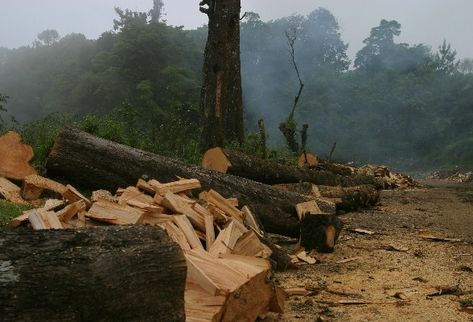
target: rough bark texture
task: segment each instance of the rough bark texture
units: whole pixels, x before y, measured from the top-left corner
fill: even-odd
[[[206,0],[201,2],[201,11],[207,14],[209,19],[208,26],[208,33],[203,70],[203,85],[201,95],[201,111],[203,127],[201,146],[204,151],[211,147],[224,145],[225,143],[234,142],[242,143],[244,139],[243,112],[240,63],[240,0]]]
[[[343,227],[343,223],[337,216],[331,215],[307,215],[302,219],[301,230],[301,245],[307,250],[315,249],[320,252],[325,253],[330,253],[334,251],[335,242],[336,242]],[[334,235],[331,239],[331,246],[327,241],[327,236],[328,232],[331,228],[335,231]]]
[[[127,228],[110,227],[84,230],[28,231],[19,231],[3,233],[0,237],[0,315],[2,321],[185,321],[184,294],[186,278],[186,263],[180,247],[170,240],[164,231],[152,227],[136,226]]]
[[[361,185],[359,186],[349,187],[341,188],[343,187],[318,186],[320,192],[323,197],[332,198],[336,198],[341,199],[341,203],[337,203],[337,210],[352,211],[361,208],[368,207],[376,205],[379,201],[380,195],[378,190],[372,185]]]
[[[323,198],[327,198],[335,200],[337,210],[351,211],[354,210],[375,205],[378,203],[380,196],[379,192],[374,185],[363,185],[351,187],[327,186],[318,185],[317,188],[320,194]],[[275,186],[281,189],[305,195],[312,195],[314,191],[312,183],[303,182],[297,183],[277,185]]]
[[[153,154],[98,138],[73,128],[65,128],[60,134],[49,156],[46,166],[49,176],[63,177],[80,185],[95,189],[106,189],[112,191],[118,187],[125,187],[135,183],[138,178],[145,174],[162,182],[168,182],[176,180],[176,176],[199,179],[203,189],[214,189],[227,198],[237,197],[241,205],[247,205],[254,214],[258,216],[265,230],[269,232],[295,237],[299,237],[299,222],[295,208],[296,204],[315,199],[310,197],[277,189],[270,186],[239,177],[221,173],[186,164],[180,161]],[[326,206],[323,212],[334,212],[333,208]]]
[[[348,177],[325,170],[307,169],[299,168],[281,164],[273,161],[265,160],[239,152],[231,150],[216,148],[221,150],[221,151],[228,160],[230,165],[226,171],[227,173],[250,179],[256,181],[268,184],[308,182],[320,185],[337,186],[337,185],[346,186],[353,186],[359,184],[373,184],[376,178],[369,176],[364,176]],[[204,156],[203,165],[211,163],[206,161],[207,152]]]

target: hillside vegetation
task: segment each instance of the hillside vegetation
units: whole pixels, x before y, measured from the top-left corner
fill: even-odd
[[[297,130],[306,122],[309,126],[308,149],[324,157],[336,141],[335,159],[365,163],[385,163],[405,169],[422,170],[445,166],[473,167],[473,60],[459,61],[447,40],[434,49],[421,44],[408,44],[396,42],[403,29],[398,22],[383,20],[373,28],[353,61],[347,55],[348,44],[342,40],[337,19],[326,9],[318,8],[307,16],[293,16],[263,23],[256,13],[247,13],[242,23],[242,66],[245,118],[249,136],[246,152],[257,153],[257,121],[264,118],[271,148],[284,155],[285,141],[278,127],[290,112],[299,84],[289,57],[286,30],[296,34],[295,56],[305,87],[295,114]],[[145,13],[118,10],[113,31],[106,31],[96,40],[91,40],[80,34],[70,34],[61,38],[54,30],[43,31],[33,45],[16,49],[0,48],[0,117],[0,132],[12,128],[20,130],[36,150],[39,164],[43,160],[59,128],[64,124],[72,123],[91,133],[125,144],[195,162],[199,162],[199,103],[202,61],[207,31],[205,27],[190,31],[149,20]]]

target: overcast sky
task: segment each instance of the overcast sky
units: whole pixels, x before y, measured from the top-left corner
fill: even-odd
[[[451,43],[461,57],[473,57],[473,0],[269,0],[242,0],[242,11],[254,11],[259,13],[264,21],[296,13],[306,14],[320,6],[327,8],[337,17],[342,29],[342,36],[350,45],[349,52],[352,57],[362,46],[362,42],[369,34],[370,29],[378,24],[381,19],[395,19],[402,24],[402,34],[399,41],[411,43],[424,43],[436,48],[445,38]],[[104,31],[112,29],[112,21],[115,16],[114,7],[128,8],[133,10],[148,11],[152,5],[152,0],[0,0],[0,46],[11,48],[31,44],[38,33],[45,29],[57,29],[61,35],[73,32],[83,33],[89,38],[96,38]],[[166,18],[171,25],[184,25],[187,29],[205,24],[206,16],[198,12],[198,0],[164,0],[165,4]]]

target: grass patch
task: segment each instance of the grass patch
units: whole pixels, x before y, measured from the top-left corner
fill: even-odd
[[[461,196],[461,198],[462,202],[467,203],[472,203],[473,205],[473,191],[465,191]]]
[[[33,206],[29,205],[19,205],[8,201],[2,200],[0,200],[0,231],[4,231],[7,227],[11,219],[12,219],[22,214],[23,211],[28,210],[33,208]]]

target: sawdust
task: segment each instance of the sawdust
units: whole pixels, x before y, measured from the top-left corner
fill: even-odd
[[[473,298],[473,294],[456,295],[426,296],[436,292],[439,286],[457,287],[464,291],[473,291],[473,202],[463,196],[473,193],[473,186],[448,187],[387,191],[383,191],[381,202],[376,208],[341,216],[346,225],[333,254],[317,254],[318,264],[304,265],[297,271],[278,273],[276,277],[283,288],[304,287],[310,292],[304,296],[291,296],[286,303],[286,312],[279,316],[268,316],[265,321],[473,321],[473,314],[462,307],[461,302]],[[439,237],[461,239],[461,242],[437,242],[420,238],[420,234],[430,234]],[[358,228],[373,231],[374,235],[363,235],[353,231]]]

